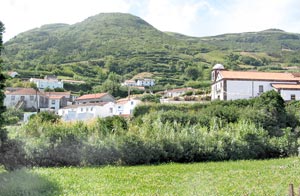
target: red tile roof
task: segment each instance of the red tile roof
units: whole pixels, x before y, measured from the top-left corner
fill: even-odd
[[[98,93],[96,94],[87,94],[79,97],[75,100],[80,100],[93,99],[97,99],[101,98],[106,95],[108,95],[108,93]]]
[[[61,96],[70,97],[71,93],[70,91],[65,91],[67,92],[44,92],[45,95],[50,96]]]
[[[300,90],[300,84],[272,84],[273,87],[277,89],[287,89],[296,90]]]
[[[250,80],[262,80],[281,81],[300,81],[300,77],[296,77],[298,76],[296,74],[286,73],[267,72],[259,72],[235,71],[228,71],[222,70],[224,71],[220,71],[220,73],[223,79],[231,79]]]
[[[6,93],[8,95],[34,95],[38,94],[39,95],[44,95],[39,91],[34,90],[36,89],[30,88],[24,88],[22,89]]]
[[[130,99],[126,98],[122,98],[124,99],[120,99],[116,101],[117,104],[122,105],[126,104],[129,100],[130,102]]]
[[[51,95],[50,94],[49,99],[61,99],[65,96],[61,95]]]

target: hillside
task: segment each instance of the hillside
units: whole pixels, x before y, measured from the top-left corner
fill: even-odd
[[[24,77],[37,76],[42,76],[46,74],[54,74],[61,77],[87,81],[92,85],[101,85],[107,78],[109,72],[115,72],[124,79],[128,79],[141,72],[149,72],[153,74],[158,84],[178,86],[186,85],[200,87],[203,81],[208,81],[211,66],[216,63],[222,63],[230,69],[257,69],[261,70],[270,69],[274,70],[291,69],[297,70],[300,65],[300,35],[276,29],[270,29],[265,31],[234,34],[226,34],[217,36],[197,38],[170,32],[161,32],[140,18],[129,14],[113,13],[105,13],[90,17],[83,21],[72,25],[64,24],[55,24],[47,25],[22,33],[5,43],[4,58],[4,69],[19,71]]]

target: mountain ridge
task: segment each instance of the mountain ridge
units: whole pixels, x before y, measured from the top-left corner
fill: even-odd
[[[114,72],[125,78],[130,78],[141,72],[151,72],[160,84],[180,86],[187,85],[209,81],[211,66],[216,63],[221,63],[230,69],[237,69],[280,70],[288,66],[300,66],[300,34],[289,33],[279,29],[268,29],[257,32],[251,32],[202,37],[193,37],[173,32],[163,32],[156,29],[152,25],[140,18],[130,14],[118,13],[101,13],[71,25],[60,23],[44,25],[18,35],[4,44],[4,70],[16,70],[28,75],[35,74],[42,76],[48,73],[76,79],[104,82],[110,72]],[[190,70],[198,73],[193,75]]]

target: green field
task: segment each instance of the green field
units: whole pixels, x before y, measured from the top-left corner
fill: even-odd
[[[115,166],[75,168],[36,168],[28,170],[21,170],[10,173],[0,171],[0,195],[73,195],[180,195],[287,195],[289,184],[293,183],[297,188],[300,184],[300,157],[292,158],[257,161],[214,162],[206,163],[182,164],[167,164],[155,166],[148,166],[120,167]]]

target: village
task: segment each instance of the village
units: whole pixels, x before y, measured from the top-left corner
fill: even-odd
[[[56,76],[45,76],[45,79],[35,78],[30,78],[29,81],[35,84],[37,88],[15,88],[7,87],[5,90],[5,96],[4,105],[8,108],[12,108],[21,109],[25,111],[24,116],[24,121],[28,121],[28,119],[31,115],[41,111],[47,111],[56,113],[65,121],[84,121],[100,117],[104,117],[117,115],[125,117],[130,117],[133,113],[134,108],[138,105],[142,103],[140,95],[130,95],[130,91],[127,98],[116,99],[110,94],[106,92],[102,92],[90,94],[86,94],[79,96],[74,95],[69,91],[60,92],[48,91],[43,91],[46,89],[64,88],[64,81],[59,80]],[[178,88],[157,92],[160,96],[160,104],[177,103],[198,103],[210,100],[225,100],[248,99],[258,96],[264,92],[272,90],[278,91],[285,101],[300,100],[300,75],[296,73],[283,73],[240,71],[227,71],[222,64],[217,64],[212,68],[211,77],[211,93],[199,96],[195,96],[196,89],[189,87]],[[121,84],[130,88],[135,88],[144,89],[155,85],[155,80],[151,78],[145,78],[136,80],[126,80]],[[9,76],[14,77],[18,74],[12,71]]]
[[[90,94],[85,94],[80,96],[72,94],[71,91],[58,92],[52,91],[45,91],[45,89],[51,90],[56,88],[63,89],[64,87],[64,81],[60,80],[55,76],[45,76],[43,79],[39,78],[30,78],[29,82],[34,83],[37,88],[19,88],[7,87],[5,90],[5,94],[4,105],[8,108],[13,108],[23,110],[25,111],[24,116],[24,121],[26,122],[32,114],[36,114],[37,112],[46,111],[53,112],[61,117],[65,121],[83,121],[100,117],[104,117],[117,115],[124,117],[130,117],[132,114],[135,107],[143,102],[141,100],[141,95],[130,95],[130,91],[127,98],[116,99],[110,94],[106,92],[102,92]],[[159,93],[162,98],[160,103],[182,103],[187,101],[183,98],[178,98],[188,92],[192,92],[196,90],[188,87],[186,88],[180,88],[167,90]],[[155,80],[151,78],[144,78],[146,79],[126,80],[121,85],[131,88],[136,88],[145,90],[145,87],[155,86]],[[19,74],[15,72],[10,72],[7,74],[11,77],[15,77]],[[195,103],[190,101],[189,103]]]

